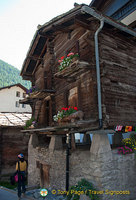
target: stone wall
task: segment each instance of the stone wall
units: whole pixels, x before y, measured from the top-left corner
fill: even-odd
[[[6,128],[1,128],[1,132],[0,137],[1,135],[0,149],[1,165],[1,169],[0,178],[4,178],[3,179],[7,177],[8,178],[10,174],[15,172],[15,167],[17,159],[17,155],[20,153],[23,153],[25,157],[26,161],[28,157],[28,148],[29,136],[23,133],[21,133],[22,128],[12,127],[8,127]]]
[[[122,155],[117,154],[117,150],[109,150],[110,145],[108,143],[108,137],[105,135],[96,136],[92,142],[91,150],[81,150],[83,149],[72,151],[70,157],[70,185],[76,184],[82,178],[86,179],[94,184],[98,191],[103,191],[99,198],[102,200],[134,200],[135,198],[135,192],[136,184],[135,180],[136,172],[136,162],[134,154]],[[29,155],[30,153],[29,160],[29,185],[40,184],[40,173],[39,169],[36,165],[36,160],[46,165],[50,165],[49,174],[49,186],[62,190],[65,190],[66,172],[66,149],[60,150],[56,150],[52,151],[48,149],[48,147],[44,148],[38,147],[34,142],[32,143],[32,135],[29,144]],[[97,145],[94,147],[95,140],[99,140],[101,141],[97,147]],[[118,194],[122,191],[127,194]],[[117,193],[113,195],[112,191]]]

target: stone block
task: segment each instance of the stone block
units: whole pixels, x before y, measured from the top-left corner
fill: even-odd
[[[34,133],[30,136],[29,145],[32,145],[34,149],[35,148],[37,147],[39,143],[37,134]]]
[[[93,135],[92,143],[91,146],[90,151],[91,153],[96,155],[108,153],[107,152],[111,155],[111,149],[109,141],[107,134],[97,133]]]
[[[62,146],[63,148],[62,143],[62,137],[60,136],[53,135],[51,138],[51,140],[49,146],[49,150],[53,151],[56,150],[62,150]]]

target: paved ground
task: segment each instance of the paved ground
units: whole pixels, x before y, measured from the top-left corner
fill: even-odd
[[[0,187],[0,200],[18,200],[17,193],[14,191],[6,189],[2,187]],[[20,200],[28,200],[28,198],[23,198]]]
[[[26,192],[25,198],[21,198],[21,200],[44,200],[42,199],[51,200],[64,200],[67,199],[62,196],[63,195],[52,194],[52,193],[50,189],[48,189],[48,196],[47,194],[46,198],[41,197],[40,192],[41,189],[36,189],[27,191]],[[0,200],[18,200],[17,193],[17,191],[11,190],[8,189],[0,186]]]

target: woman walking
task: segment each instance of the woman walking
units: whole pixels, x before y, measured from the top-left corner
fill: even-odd
[[[21,198],[21,193],[22,191],[22,196],[26,195],[25,194],[26,189],[25,188],[25,180],[26,174],[27,164],[25,160],[24,161],[24,156],[23,154],[19,154],[18,157],[18,162],[16,164],[16,171],[18,175],[18,200],[22,199]]]

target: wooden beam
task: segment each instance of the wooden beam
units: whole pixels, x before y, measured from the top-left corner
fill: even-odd
[[[45,27],[41,28],[43,29],[42,32],[43,33],[53,29],[53,26],[52,25],[56,26],[64,23],[68,21],[69,20],[73,19],[75,16],[75,15],[80,13],[81,11],[80,12],[80,7],[76,9],[73,11],[73,12],[66,15],[66,13],[64,16],[62,15],[56,18],[57,19],[52,22],[53,23],[48,23]]]
[[[47,49],[47,44],[49,40],[49,37],[46,41],[44,46],[42,50],[40,56],[39,54],[39,59],[42,59],[40,60],[44,62],[43,59],[44,58],[40,58],[43,56],[43,52],[44,54],[46,47]],[[39,65],[39,62],[37,62],[37,63],[34,70],[33,71],[32,75],[34,75],[34,74],[36,70]]]
[[[75,24],[79,25],[86,29],[90,30],[91,28],[91,26],[89,24],[90,22],[86,20],[84,20],[80,18],[75,18]]]

